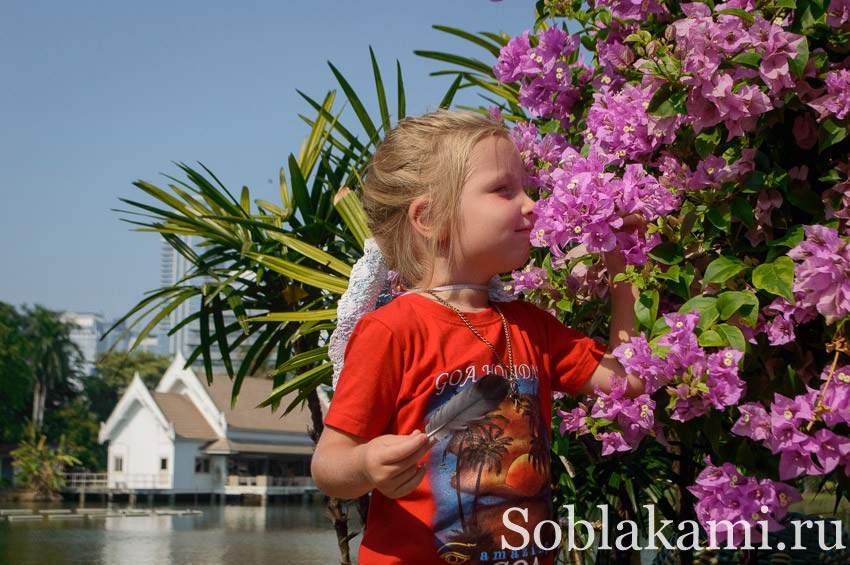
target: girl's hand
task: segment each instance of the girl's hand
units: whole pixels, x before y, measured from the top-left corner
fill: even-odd
[[[385,435],[374,438],[363,446],[361,468],[369,482],[384,495],[393,499],[405,496],[416,488],[425,475],[425,466],[416,463],[426,454],[431,445],[426,434],[416,429],[411,435]]]
[[[625,271],[626,265],[626,260],[618,247],[613,250],[603,254],[606,267],[609,273],[617,274]],[[641,236],[645,235],[647,227],[647,222],[641,213],[627,215],[622,217],[623,223],[620,229],[624,231],[634,227]]]
[[[628,228],[635,227],[640,235],[645,235],[647,227],[647,222],[643,215],[639,213],[634,214],[630,214],[626,216],[623,216],[623,224],[622,229],[626,229]]]

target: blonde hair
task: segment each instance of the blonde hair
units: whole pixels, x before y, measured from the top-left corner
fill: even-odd
[[[441,110],[420,116],[403,118],[395,128],[386,134],[365,170],[362,199],[368,225],[390,268],[396,271],[411,286],[421,282],[441,248],[441,242],[447,234],[447,251],[451,262],[455,259],[453,242],[458,232],[458,210],[461,192],[469,171],[469,158],[475,144],[490,135],[509,137],[507,130],[502,124],[476,113]],[[435,236],[426,241],[413,227],[408,219],[408,210],[411,203],[421,195],[428,195],[429,201],[423,221],[432,226]]]

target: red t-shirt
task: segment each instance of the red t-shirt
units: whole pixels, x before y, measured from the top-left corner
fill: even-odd
[[[550,484],[551,391],[575,394],[593,374],[606,348],[594,340],[561,324],[554,316],[530,303],[519,300],[498,304],[508,323],[520,399],[519,410],[508,397],[483,419],[433,445],[423,460],[427,475],[413,492],[399,499],[390,499],[373,489],[358,561],[362,564],[443,564],[450,563],[516,564],[552,563],[552,554],[535,547],[533,534],[536,524],[552,518]],[[454,311],[419,294],[406,294],[364,316],[355,327],[346,349],[345,363],[324,424],[369,440],[383,434],[409,434],[418,429],[423,431],[431,415],[458,390],[488,373],[507,374],[503,367],[495,365],[492,351],[469,329]],[[507,361],[506,345],[500,317],[492,306],[480,312],[463,313],[473,325]],[[504,525],[503,513],[512,506],[528,510],[528,522],[517,510],[509,513],[509,522],[528,531],[531,543],[523,550],[502,549],[502,536],[513,546],[522,546],[522,535]],[[555,533],[551,525],[541,527],[544,538]]]

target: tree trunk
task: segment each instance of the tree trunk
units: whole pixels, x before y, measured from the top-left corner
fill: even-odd
[[[345,510],[345,501],[330,496],[327,503],[328,513],[333,523],[337,538],[341,561],[341,565],[351,565],[349,541],[360,532],[349,533],[348,524],[348,515]],[[312,429],[308,431],[311,439],[317,444],[324,428],[322,410],[318,395],[314,389],[307,397],[307,401],[311,416]],[[366,524],[369,495],[363,495],[358,501],[358,509],[364,529]]]
[[[36,430],[40,429],[43,420],[44,402],[44,388],[42,384],[39,380],[36,380],[34,384],[33,395],[32,418],[32,422]]]

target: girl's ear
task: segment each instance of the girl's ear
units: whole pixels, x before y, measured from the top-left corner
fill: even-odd
[[[409,206],[408,211],[408,218],[415,231],[428,240],[433,234],[433,228],[430,221],[429,209],[430,201],[428,195],[421,195],[413,200]]]

